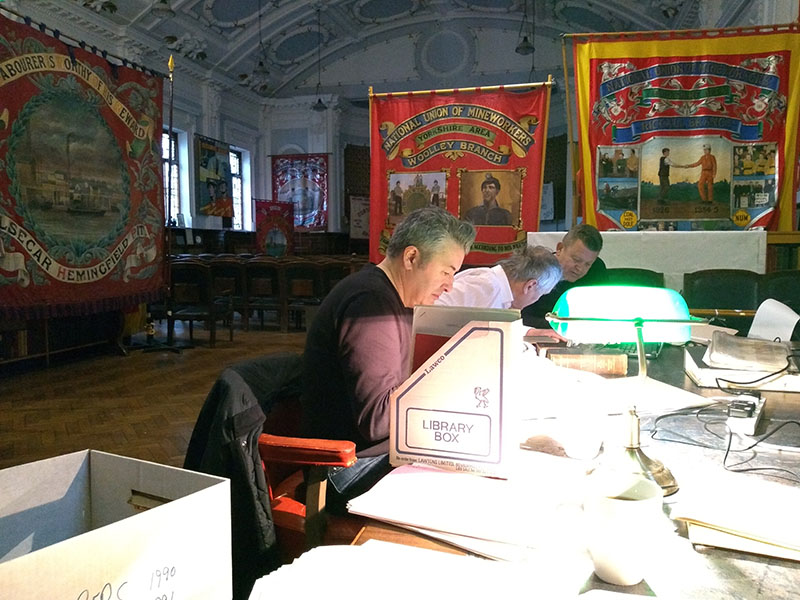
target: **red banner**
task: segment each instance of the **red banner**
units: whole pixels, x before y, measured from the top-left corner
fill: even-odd
[[[800,38],[795,27],[745,32],[727,30],[665,34],[661,32],[609,38],[575,38],[574,47],[582,185],[586,220],[602,230],[663,228],[670,229],[794,229],[795,211],[798,116],[800,93],[795,83],[800,75]]]
[[[0,261],[0,313],[24,317],[84,313],[117,308],[155,297],[162,284],[164,210],[161,187],[160,139],[161,131],[162,79],[130,68],[113,65],[99,56],[67,45],[28,26],[0,17],[0,84],[3,102],[0,117]]]
[[[291,255],[293,253],[294,205],[290,202],[285,202],[269,200],[255,200],[257,248],[260,253],[275,257]]]
[[[408,212],[425,205],[438,205],[476,225],[478,233],[473,250],[465,259],[465,264],[491,264],[526,243],[526,231],[538,230],[550,89],[549,83],[527,86],[521,91],[502,87],[498,88],[381,95],[371,95],[371,168],[370,261],[379,262],[392,231]]]
[[[328,186],[328,164],[327,155],[321,154],[272,156],[272,186],[273,194],[279,201],[290,202],[294,205],[294,229],[301,232],[325,230],[327,226]]]

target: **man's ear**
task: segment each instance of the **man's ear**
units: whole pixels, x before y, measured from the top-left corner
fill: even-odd
[[[403,252],[403,265],[406,270],[410,270],[414,266],[419,264],[420,258],[420,254],[419,249],[415,246],[411,245],[406,247]]]
[[[556,252],[560,252],[565,246],[564,246],[563,242],[558,242],[556,246]]]
[[[535,279],[530,279],[525,282],[523,289],[525,294],[529,293],[538,285],[538,281]]]

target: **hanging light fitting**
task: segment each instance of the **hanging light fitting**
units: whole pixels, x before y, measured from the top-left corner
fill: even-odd
[[[263,42],[262,19],[262,2],[259,0],[258,5],[258,22],[259,44],[259,55],[257,63],[250,75],[244,74],[239,75],[240,81],[240,85],[246,86],[259,93],[263,94],[269,90],[268,80],[270,72],[267,67],[268,59],[266,49]]]
[[[321,81],[321,47],[322,43],[321,22],[321,10],[318,5],[317,10],[318,39],[317,58],[317,63],[318,79],[316,87],[316,92],[317,100],[311,107],[314,112],[325,112],[328,108],[327,106],[323,101],[320,95]]]
[[[533,21],[528,22],[528,0],[523,0],[523,19],[520,25],[520,28],[518,36],[520,40],[515,50],[515,52],[521,55],[530,55],[536,50],[532,42],[534,33]]]

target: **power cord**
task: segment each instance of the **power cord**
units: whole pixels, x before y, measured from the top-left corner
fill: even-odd
[[[747,393],[747,391],[737,390],[733,391],[720,385],[720,382],[741,386],[752,385],[773,377],[788,370],[792,367],[792,363],[791,359],[800,357],[800,354],[794,353],[789,353],[786,358],[787,364],[782,368],[774,372],[769,373],[751,381],[744,381],[742,382],[729,380],[721,377],[714,378],[719,390],[725,393],[736,395]]]
[[[655,440],[679,443],[714,450],[722,450],[722,447],[713,446],[699,442],[695,439],[685,434],[666,428],[659,428],[659,424],[664,420],[669,418],[687,416],[695,416],[697,420],[703,424],[706,431],[722,441],[724,438],[707,427],[712,424],[725,423],[724,419],[718,420],[717,419],[707,420],[707,412],[711,417],[720,416],[724,414],[720,409],[728,403],[724,399],[710,404],[706,404],[698,406],[688,407],[658,416],[653,422],[652,429],[650,433],[651,438]],[[670,434],[674,438],[657,437],[659,431]]]
[[[764,472],[774,477],[800,483],[800,475],[790,470],[779,467],[757,467],[735,468],[754,459],[757,455],[754,449],[759,446],[765,449],[783,451],[800,452],[800,448],[785,447],[763,443],[785,426],[791,424],[800,426],[800,421],[786,421],[766,433],[749,446],[739,449],[732,448],[733,433],[727,425],[727,408],[728,402],[724,400],[718,400],[712,404],[685,408],[658,416],[653,423],[650,437],[655,440],[676,443],[713,450],[724,451],[722,465],[725,470],[736,473]],[[714,437],[724,442],[724,447],[703,443],[692,437],[676,431],[659,426],[662,421],[670,418],[693,416],[703,425],[704,430]],[[747,453],[751,454],[736,464],[728,465],[728,459],[731,453]],[[711,427],[718,425],[723,425],[727,434],[721,435]],[[671,437],[659,437],[659,432],[667,434]]]
[[[778,467],[750,467],[739,469],[731,468],[745,463],[746,461],[742,461],[733,465],[728,465],[727,460],[731,450],[733,436],[733,432],[729,430],[727,446],[723,460],[723,466],[727,471],[742,473],[762,471],[768,471],[772,474],[777,473],[785,473],[791,477],[785,477],[777,474],[773,476],[783,479],[787,479],[796,483],[800,483],[800,475],[790,470]],[[732,451],[737,452],[746,452],[751,450],[776,433],[785,426],[792,424],[796,425],[800,428],[800,422],[791,420],[782,423],[766,433],[752,444],[745,448]]]

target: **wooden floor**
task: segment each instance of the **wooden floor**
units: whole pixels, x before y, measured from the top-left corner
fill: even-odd
[[[229,341],[227,329],[218,330],[215,348],[208,348],[208,335],[201,325],[194,325],[195,346],[177,353],[166,350],[151,352],[131,348],[126,357],[107,346],[73,356],[53,358],[48,369],[41,363],[16,363],[4,365],[0,373],[0,469],[87,448],[100,450],[174,466],[181,466],[196,418],[208,392],[219,374],[225,367],[241,360],[276,351],[303,351],[305,331],[285,333],[258,330],[255,319],[248,332],[243,331],[237,322],[233,342]],[[176,342],[188,342],[188,328],[176,325]],[[165,340],[163,327],[158,328],[155,340]],[[132,342],[145,342],[143,336],[136,335]]]

